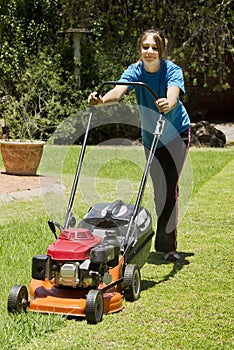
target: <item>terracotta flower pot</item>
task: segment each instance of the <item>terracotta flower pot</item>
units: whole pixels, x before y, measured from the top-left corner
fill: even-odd
[[[25,141],[27,142],[4,140],[0,140],[1,150],[4,167],[7,174],[22,175],[36,175],[37,170],[42,156],[43,151],[43,147],[45,143],[44,141]]]

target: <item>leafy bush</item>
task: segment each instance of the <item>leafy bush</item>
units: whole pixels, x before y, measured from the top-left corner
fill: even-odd
[[[82,106],[83,100],[83,96],[81,99],[81,92],[78,88],[77,81],[73,75],[67,77],[66,81],[64,81],[64,71],[60,65],[61,56],[58,54],[52,57],[46,52],[41,51],[38,58],[32,57],[26,59],[26,67],[18,77],[18,81],[14,86],[14,94],[5,90],[5,95],[7,99],[3,106],[3,113],[11,138],[30,139],[37,138],[46,139],[61,121],[75,112]]]
[[[31,0],[24,1],[14,0],[7,2],[4,0],[0,0],[0,44],[1,48],[0,59],[0,91],[6,88],[9,92],[10,88],[14,93],[14,84],[17,80],[23,69],[28,65],[27,58],[37,55],[42,48],[52,44],[54,44],[56,35],[61,26],[61,0],[54,0],[51,4],[51,0],[41,0],[37,1]]]

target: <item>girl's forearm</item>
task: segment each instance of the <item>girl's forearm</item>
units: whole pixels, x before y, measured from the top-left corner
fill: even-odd
[[[120,85],[116,86],[112,89],[107,92],[102,98],[103,103],[118,102],[127,91],[127,86],[123,85]]]

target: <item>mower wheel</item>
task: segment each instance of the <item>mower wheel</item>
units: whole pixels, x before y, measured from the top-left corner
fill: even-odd
[[[140,271],[137,265],[133,264],[130,264],[125,267],[124,276],[124,296],[127,301],[131,301],[132,302],[139,299],[140,298],[141,286],[141,278]]]
[[[8,312],[13,313],[20,313],[26,310],[29,304],[28,301],[28,292],[26,287],[21,285],[17,285],[16,283],[11,289],[9,293],[8,300]]]
[[[87,323],[92,324],[96,324],[102,320],[104,309],[104,304],[103,295],[101,291],[99,290],[90,290],[87,295],[86,304],[86,315]]]

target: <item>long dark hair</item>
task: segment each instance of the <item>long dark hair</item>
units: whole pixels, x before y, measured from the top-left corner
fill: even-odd
[[[166,57],[167,46],[167,42],[168,42],[164,35],[162,31],[158,29],[149,29],[145,31],[144,31],[141,36],[138,43],[138,50],[139,54],[141,52],[142,44],[146,38],[149,34],[153,35],[154,40],[158,48],[159,58],[161,59],[165,59]]]

